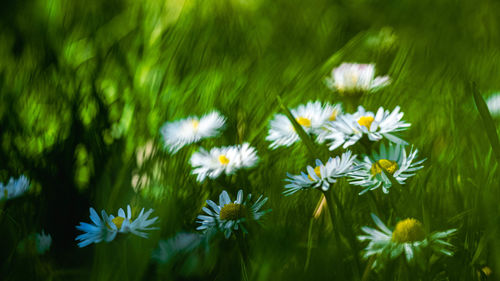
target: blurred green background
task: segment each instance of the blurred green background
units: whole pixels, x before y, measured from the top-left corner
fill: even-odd
[[[291,108],[311,100],[337,102],[323,82],[333,68],[343,62],[377,63],[377,73],[390,75],[394,83],[380,92],[361,99],[367,109],[401,107],[412,127],[403,136],[426,156],[425,168],[406,184],[404,190],[386,197],[377,193],[383,207],[379,215],[393,226],[396,219],[412,216],[420,219],[429,231],[457,228],[455,257],[434,257],[422,280],[486,280],[480,269],[487,265],[493,272],[487,280],[497,280],[500,269],[500,207],[500,183],[497,163],[468,86],[474,80],[484,97],[500,89],[499,69],[500,61],[500,2],[491,0],[461,1],[360,0],[340,1],[257,0],[75,1],[53,0],[6,0],[0,14],[0,180],[5,183],[11,177],[25,173],[33,182],[29,195],[5,202],[0,220],[0,275],[2,280],[242,280],[234,241],[215,238],[189,253],[178,254],[166,263],[157,263],[150,257],[160,240],[170,239],[181,232],[194,232],[196,219],[206,199],[215,200],[224,188],[234,197],[238,188],[270,197],[266,207],[273,209],[247,237],[251,263],[247,273],[250,280],[351,280],[352,253],[335,245],[330,222],[325,213],[318,220],[311,217],[321,193],[303,192],[285,198],[282,194],[286,172],[297,173],[313,161],[302,144],[270,151],[265,140],[269,121],[278,110],[277,95]],[[261,160],[257,168],[217,181],[196,182],[188,161],[194,145],[173,156],[165,153],[159,132],[162,123],[191,115],[201,115],[215,108],[229,119],[223,137],[203,141],[201,146],[230,145],[247,141],[257,148]],[[149,239],[133,237],[79,249],[75,242],[77,223],[88,220],[90,206],[113,213],[129,204],[138,207],[155,208],[153,215],[160,217],[159,230],[152,232]],[[344,185],[339,194],[350,215],[357,235],[362,225],[372,225],[367,197],[356,195],[355,187]],[[50,251],[42,256],[19,255],[17,245],[29,233],[44,230],[54,238]],[[369,280],[396,280],[390,270],[372,274]]]

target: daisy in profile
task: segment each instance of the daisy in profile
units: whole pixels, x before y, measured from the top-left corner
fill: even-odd
[[[146,212],[143,211],[145,210],[143,207],[136,219],[132,219],[132,213],[130,205],[127,205],[127,213],[125,214],[124,210],[120,208],[116,217],[112,215],[109,217],[112,223],[111,228],[112,228],[120,233],[131,233],[135,235],[139,236],[143,238],[149,237],[145,231],[154,230],[159,228],[150,226],[158,221],[158,217],[148,219],[154,210],[150,209]]]
[[[207,199],[207,205],[211,208],[203,207],[203,210],[207,215],[199,215],[197,218],[200,225],[196,229],[206,231],[210,229],[215,229],[220,231],[225,234],[226,239],[230,237],[232,233],[241,229],[242,233],[247,233],[245,225],[251,221],[258,221],[268,210],[261,211],[262,206],[267,202],[268,198],[261,195],[255,202],[251,203],[252,194],[249,194],[245,200],[243,195],[243,191],[239,190],[235,201],[233,202],[226,191],[222,192],[219,197],[219,204],[217,204],[213,201]]]
[[[328,104],[322,105],[322,103],[318,101],[313,102],[311,101],[304,105],[300,105],[296,108],[290,110],[297,123],[301,125],[305,132],[309,134],[317,134],[320,132],[327,121],[335,120],[342,111],[341,105],[332,105]],[[270,123],[269,133],[265,140],[271,141],[270,148],[274,149],[281,146],[290,146],[300,139],[291,121],[283,114],[276,114]]]
[[[222,147],[218,147],[212,148],[209,152],[203,149],[203,148],[193,154],[190,160],[191,166],[194,168],[192,173],[197,175],[197,181],[202,182],[207,178],[214,179],[218,177],[223,173],[227,175],[234,174],[238,169],[254,167],[258,160],[256,150],[247,143],[245,143],[241,145]]]
[[[116,225],[114,230],[110,225],[115,225],[103,209],[101,213],[102,219],[91,206],[90,211],[90,217],[92,224],[81,222],[75,228],[85,233],[77,236],[75,240],[79,241],[78,246],[83,247],[87,246],[93,243],[99,243],[103,241],[108,242],[112,241],[117,236]]]
[[[216,111],[214,111],[199,118],[195,116],[191,116],[180,120],[165,123],[160,130],[166,147],[173,155],[186,145],[200,141],[202,139],[217,136],[225,126],[225,117],[221,115]]]
[[[354,163],[356,155],[352,155],[352,151],[348,151],[339,156],[334,157],[336,158],[330,158],[324,165],[318,158],[316,161],[316,165],[314,168],[311,166],[307,166],[307,173],[302,172],[298,175],[292,175],[287,173],[288,178],[285,181],[291,182],[285,186],[285,190],[283,193],[288,196],[293,194],[300,190],[303,190],[313,188],[321,188],[324,192],[329,189],[331,184],[336,182],[338,178],[349,175],[354,172],[357,168]]]
[[[0,185],[0,200],[4,200],[11,199],[21,196],[23,194],[29,189],[30,185],[29,181],[27,177],[23,175],[21,175],[18,179],[10,178],[8,183],[4,186],[1,182]]]
[[[133,221],[130,205],[127,205],[127,214],[120,208],[118,212],[118,216],[108,215],[103,209],[101,213],[102,219],[93,208],[90,208],[90,217],[93,223],[91,224],[81,222],[76,228],[85,233],[76,237],[76,241],[80,241],[77,246],[84,247],[94,243],[99,243],[103,241],[108,242],[113,241],[118,233],[124,234],[130,233],[147,239],[147,235],[144,231],[158,229],[150,226],[158,221],[158,217],[147,219],[153,211],[153,208],[146,212],[142,209],[139,215]]]
[[[367,191],[376,189],[381,186],[384,193],[388,193],[389,189],[392,185],[391,181],[388,176],[389,173],[399,184],[405,184],[406,179],[414,175],[417,170],[423,168],[422,164],[426,159],[415,161],[419,151],[411,149],[408,155],[404,147],[405,146],[390,144],[387,150],[384,144],[381,144],[379,152],[373,152],[371,156],[365,156],[363,160],[356,163],[359,169],[351,174],[352,181],[349,183],[365,187],[360,193],[360,195],[366,193]]]
[[[408,264],[415,264],[415,260],[419,264],[425,264],[426,256],[426,249],[438,254],[443,254],[451,257],[453,253],[450,249],[453,245],[444,240],[456,232],[456,228],[441,232],[426,233],[421,222],[413,218],[408,218],[398,222],[392,232],[376,215],[371,214],[373,220],[378,227],[378,230],[367,226],[361,228],[365,234],[357,237],[361,241],[370,241],[365,249],[364,258],[375,257],[371,268],[382,268],[388,261],[396,259],[403,255]]]
[[[360,96],[364,93],[374,92],[390,84],[390,78],[387,76],[381,76],[375,77],[375,64],[342,63],[339,67],[333,69],[330,77],[326,79],[326,83],[329,88],[337,92],[342,96]]]
[[[346,148],[358,142],[364,135],[371,141],[378,141],[385,138],[392,142],[399,144],[407,144],[406,142],[395,135],[394,133],[405,130],[411,125],[401,120],[404,114],[398,111],[401,109],[398,106],[391,112],[380,107],[376,113],[367,111],[361,105],[354,114],[346,114],[341,116],[333,122],[327,123],[323,132],[321,138],[332,141],[329,145],[329,149],[333,150],[341,146]]]
[[[500,115],[500,93],[495,93],[488,98],[486,102],[487,104],[487,106],[492,116],[497,117],[499,117]]]

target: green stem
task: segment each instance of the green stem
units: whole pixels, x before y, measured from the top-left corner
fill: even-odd
[[[374,256],[372,256],[369,260],[367,264],[363,273],[362,279],[360,280],[365,281],[367,281],[369,277],[370,273],[372,269],[372,266],[375,261],[376,257]]]
[[[359,95],[351,96],[347,96],[340,99],[343,101],[344,105],[345,112],[349,113],[353,113],[357,111],[357,108],[360,103],[361,94]]]
[[[368,191],[369,196],[372,210],[372,212],[378,215],[380,214],[379,212],[379,208],[378,203],[373,192],[374,191]]]
[[[128,268],[127,255],[127,240],[126,237],[123,241],[122,245],[123,251],[122,260],[123,258],[123,268],[125,272],[125,280],[129,280]]]
[[[326,199],[326,203],[329,213],[333,230],[334,230],[336,242],[336,247],[339,247],[341,244],[340,237],[340,233],[338,229],[339,225],[339,223],[337,223],[334,209],[333,204],[333,202],[330,197],[328,193],[328,191],[323,191],[323,193]]]
[[[353,251],[353,255],[356,267],[355,268],[356,274],[357,272],[356,276],[359,276],[359,273],[361,268],[359,259],[358,255],[359,251],[358,244],[356,240],[356,236],[352,227],[352,224],[350,219],[348,220],[345,214],[342,203],[341,202],[333,189],[330,192],[334,200],[337,205],[340,215],[342,221],[343,227],[348,233],[347,235],[349,239]]]
[[[306,260],[304,268],[304,272],[305,271],[308,269],[310,261],[312,248],[312,231],[314,219],[314,217],[311,217],[308,232],[308,238],[307,249]]]
[[[245,242],[243,238],[242,233],[235,232],[235,236],[237,241],[240,257],[240,262],[242,274],[242,280],[247,281],[249,280],[248,275],[248,270],[247,270],[249,263],[249,258],[247,248]]]
[[[323,191],[326,199],[328,208],[330,213],[330,217],[332,218],[332,224],[335,223],[334,219],[335,215],[334,206],[333,208],[334,201],[337,205],[337,208],[340,214],[341,220],[342,229],[346,230],[349,232],[347,236],[350,243],[353,254],[354,261],[353,272],[356,280],[360,280],[360,265],[358,255],[358,249],[354,234],[352,227],[347,227],[346,224],[345,214],[344,213],[343,208],[339,199],[334,192],[333,188],[331,188],[327,191]],[[335,224],[334,227],[335,230]]]

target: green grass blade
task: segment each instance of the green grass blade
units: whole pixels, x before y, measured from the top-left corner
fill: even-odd
[[[309,135],[303,130],[302,126],[298,123],[293,115],[286,105],[282,102],[281,98],[278,94],[277,99],[280,107],[284,112],[287,117],[291,122],[295,130],[298,134],[300,138],[310,153],[312,157],[316,158],[317,157],[316,148],[313,141]]]
[[[496,128],[490,113],[485,102],[483,98],[479,92],[475,83],[472,83],[471,88],[475,103],[480,115],[482,120],[488,137],[494,153],[498,162],[500,163],[500,143]]]

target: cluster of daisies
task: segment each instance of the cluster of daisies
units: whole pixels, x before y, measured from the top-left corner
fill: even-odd
[[[324,160],[316,159],[315,165],[309,165],[299,174],[287,174],[284,195],[291,195],[302,190],[319,189],[325,193],[341,178],[346,178],[350,184],[361,187],[360,195],[379,188],[385,193],[389,193],[391,186],[396,184],[402,185],[420,169],[425,159],[418,160],[418,150],[413,148],[407,149],[408,143],[399,136],[400,132],[409,128],[410,124],[402,120],[403,114],[397,106],[391,111],[381,107],[375,112],[368,111],[360,104],[355,113],[344,113],[340,104],[321,103],[320,101],[313,101],[290,110],[292,116],[302,129],[319,144],[325,144],[334,154],[340,147],[344,152]],[[360,241],[369,241],[364,254],[365,258],[374,257],[372,267],[377,268],[389,260],[395,259],[404,254],[408,263],[423,262],[423,249],[427,248],[446,255],[453,255],[449,248],[453,246],[443,239],[448,238],[456,230],[426,234],[422,225],[418,220],[411,218],[398,222],[393,232],[388,229],[376,215],[372,214],[373,219],[380,230],[365,227],[361,228],[366,234],[358,237]],[[332,71],[331,77],[326,80],[326,84],[342,98],[350,103],[364,94],[376,91],[389,84],[390,80],[387,76],[375,77],[375,68],[373,64],[356,64],[344,63]],[[292,122],[284,114],[276,114],[270,123],[269,135],[265,138],[271,142],[270,148],[275,149],[281,146],[289,146],[302,140]],[[349,150],[352,147],[367,152],[359,157]],[[372,149],[375,144],[379,149]]]
[[[190,161],[193,170],[193,174],[197,176],[197,181],[202,182],[207,178],[214,179],[220,176],[221,174],[230,175],[234,174],[237,170],[244,168],[250,168],[256,165],[259,159],[254,148],[247,143],[239,145],[217,147],[213,147],[208,151],[200,146],[198,151],[192,154]],[[162,134],[165,147],[169,152],[174,154],[185,146],[201,141],[203,139],[217,136],[222,132],[225,127],[226,118],[216,111],[214,111],[199,118],[195,116],[191,116],[181,120],[173,122],[168,122],[160,129]]]
[[[408,128],[410,124],[402,121],[403,114],[398,106],[391,112],[380,107],[376,113],[365,110],[361,105],[354,114],[345,113],[340,115],[338,110],[336,118],[324,119],[320,122],[318,117],[331,108],[341,108],[340,105],[331,106],[330,104],[323,105],[317,101],[300,106],[290,111],[305,131],[316,137],[316,142],[321,143],[327,142],[329,149],[333,151],[341,146],[345,149],[357,144],[367,149],[371,148],[372,144],[384,139],[389,141],[388,147],[384,143],[380,144],[378,151],[374,151],[369,155],[364,155],[360,161],[349,149],[339,156],[331,157],[324,163],[318,158],[314,166],[308,166],[305,171],[298,175],[287,175],[289,184],[285,186],[285,194],[290,195],[300,190],[321,187],[322,191],[327,191],[331,184],[335,183],[337,178],[344,177],[350,178],[352,184],[363,187],[362,193],[381,187],[386,194],[394,181],[404,185],[407,178],[413,176],[414,172],[422,168],[423,159],[417,161],[418,150],[411,148],[408,153],[405,147],[406,142],[399,137],[397,133]],[[287,118],[288,124],[282,123],[283,127],[277,127],[276,123],[271,121],[271,127],[269,131],[268,140],[272,138],[271,148],[275,148],[277,143],[288,145],[293,144],[288,142],[292,133],[294,138],[300,139],[291,122]],[[280,135],[276,132],[284,132],[287,127],[293,128],[288,133]],[[315,128],[309,125],[313,123],[308,120],[316,120],[317,124]],[[279,113],[273,121],[281,118]],[[310,111],[304,111],[306,107]]]
[[[114,240],[118,233],[123,234],[131,233],[144,238],[148,237],[145,231],[158,229],[152,226],[159,218],[148,219],[153,211],[151,208],[148,212],[141,211],[137,218],[132,219],[131,207],[127,205],[127,214],[120,208],[117,216],[109,215],[103,210],[100,217],[94,209],[90,207],[90,216],[92,224],[82,222],[76,228],[84,233],[76,237],[79,247],[84,247],[93,243],[108,242]],[[230,175],[243,168],[250,168],[256,165],[259,159],[254,148],[247,143],[237,145],[212,148],[208,151],[201,147],[190,157],[190,163],[193,168],[192,172],[199,183],[208,179],[215,179],[223,174]],[[198,217],[200,225],[199,229],[207,230],[213,227],[219,229],[229,237],[232,230],[245,229],[243,223],[250,219],[258,220],[265,212],[259,210],[268,199],[260,197],[252,205],[250,193],[244,200],[242,189],[233,203],[225,190],[220,195],[219,205],[208,199],[207,204],[212,208],[203,208],[206,214]],[[204,139],[218,136],[224,130],[226,118],[216,111],[214,111],[201,117],[191,116],[181,120],[167,123],[160,129],[166,149],[173,155],[186,146],[197,143]]]
[[[199,215],[197,222],[201,225],[196,229],[206,231],[214,229],[222,231],[227,239],[236,231],[247,232],[245,224],[251,221],[257,221],[269,210],[260,210],[268,199],[261,195],[253,202],[251,193],[244,197],[243,189],[238,191],[236,200],[232,201],[228,193],[224,189],[220,195],[218,204],[211,200],[207,200],[208,207],[203,207],[204,215]],[[259,159],[256,149],[248,143],[244,143],[230,146],[214,147],[209,150],[200,147],[191,155],[190,163],[193,168],[192,172],[198,182],[204,182],[207,178],[212,180],[224,175],[234,175],[238,170],[252,168],[257,164]],[[169,152],[174,154],[184,147],[198,142],[205,138],[216,137],[224,130],[226,118],[216,111],[214,111],[201,117],[191,116],[181,120],[166,123],[160,130],[164,141],[165,147]]]
[[[402,185],[420,169],[425,159],[418,159],[418,152],[399,136],[400,132],[409,128],[410,124],[404,121],[399,106],[390,111],[381,107],[374,113],[359,105],[354,113],[344,112],[340,103],[336,104],[312,101],[289,110],[296,123],[284,114],[276,114],[270,122],[269,132],[265,139],[270,142],[269,148],[288,147],[300,141],[299,128],[316,141],[317,145],[326,145],[335,156],[316,160],[314,165],[309,165],[299,174],[287,174],[284,194],[288,196],[303,190],[319,189],[323,192],[330,192],[340,178],[345,178],[350,184],[361,187],[360,195],[380,188],[384,193],[388,193],[394,184]],[[219,136],[225,127],[226,118],[216,110],[201,117],[193,116],[165,124],[161,129],[165,149],[173,155],[187,146],[198,143],[196,150],[190,157],[192,173],[200,183],[208,179],[212,180],[224,175],[234,175],[238,170],[255,167],[259,160],[256,149],[248,143],[206,149],[198,145],[202,140]],[[404,254],[409,263],[422,260],[424,248],[447,255],[452,255],[451,246],[446,240],[455,230],[427,234],[419,220],[409,218],[398,222],[392,232],[376,215],[371,215],[378,228],[362,227],[364,234],[357,238],[361,241],[369,241],[364,253],[365,258],[374,257],[372,267],[377,267]],[[204,231],[215,230],[221,232],[227,238],[236,233],[247,233],[247,223],[258,220],[269,211],[262,208],[268,199],[261,195],[254,201],[251,194],[244,196],[243,190],[239,190],[234,201],[224,189],[220,194],[218,203],[208,199],[201,215],[197,216],[198,230]],[[133,220],[131,208],[127,205],[127,213],[120,208],[117,216],[109,215],[103,210],[100,217],[94,209],[90,208],[91,223],[81,223],[76,229],[85,232],[76,238],[80,247],[104,241],[108,242],[114,240],[118,233],[123,234],[130,233],[147,238],[145,231],[155,229],[152,225],[159,219],[149,217],[153,210],[143,211]],[[352,103],[364,94],[376,91],[390,84],[389,76],[376,77],[374,64],[344,63],[332,71],[331,77],[325,83],[342,98]],[[366,151],[359,157],[352,151]],[[339,148],[343,153],[336,153]]]
[[[18,251],[23,254],[30,253],[43,254],[48,251],[52,243],[52,238],[50,234],[46,234],[43,229],[40,233],[32,233],[20,241],[18,245]],[[25,175],[21,175],[19,178],[15,178],[11,177],[7,183],[7,184],[0,183],[0,203],[9,200],[20,197],[29,191],[31,185],[29,179]]]

